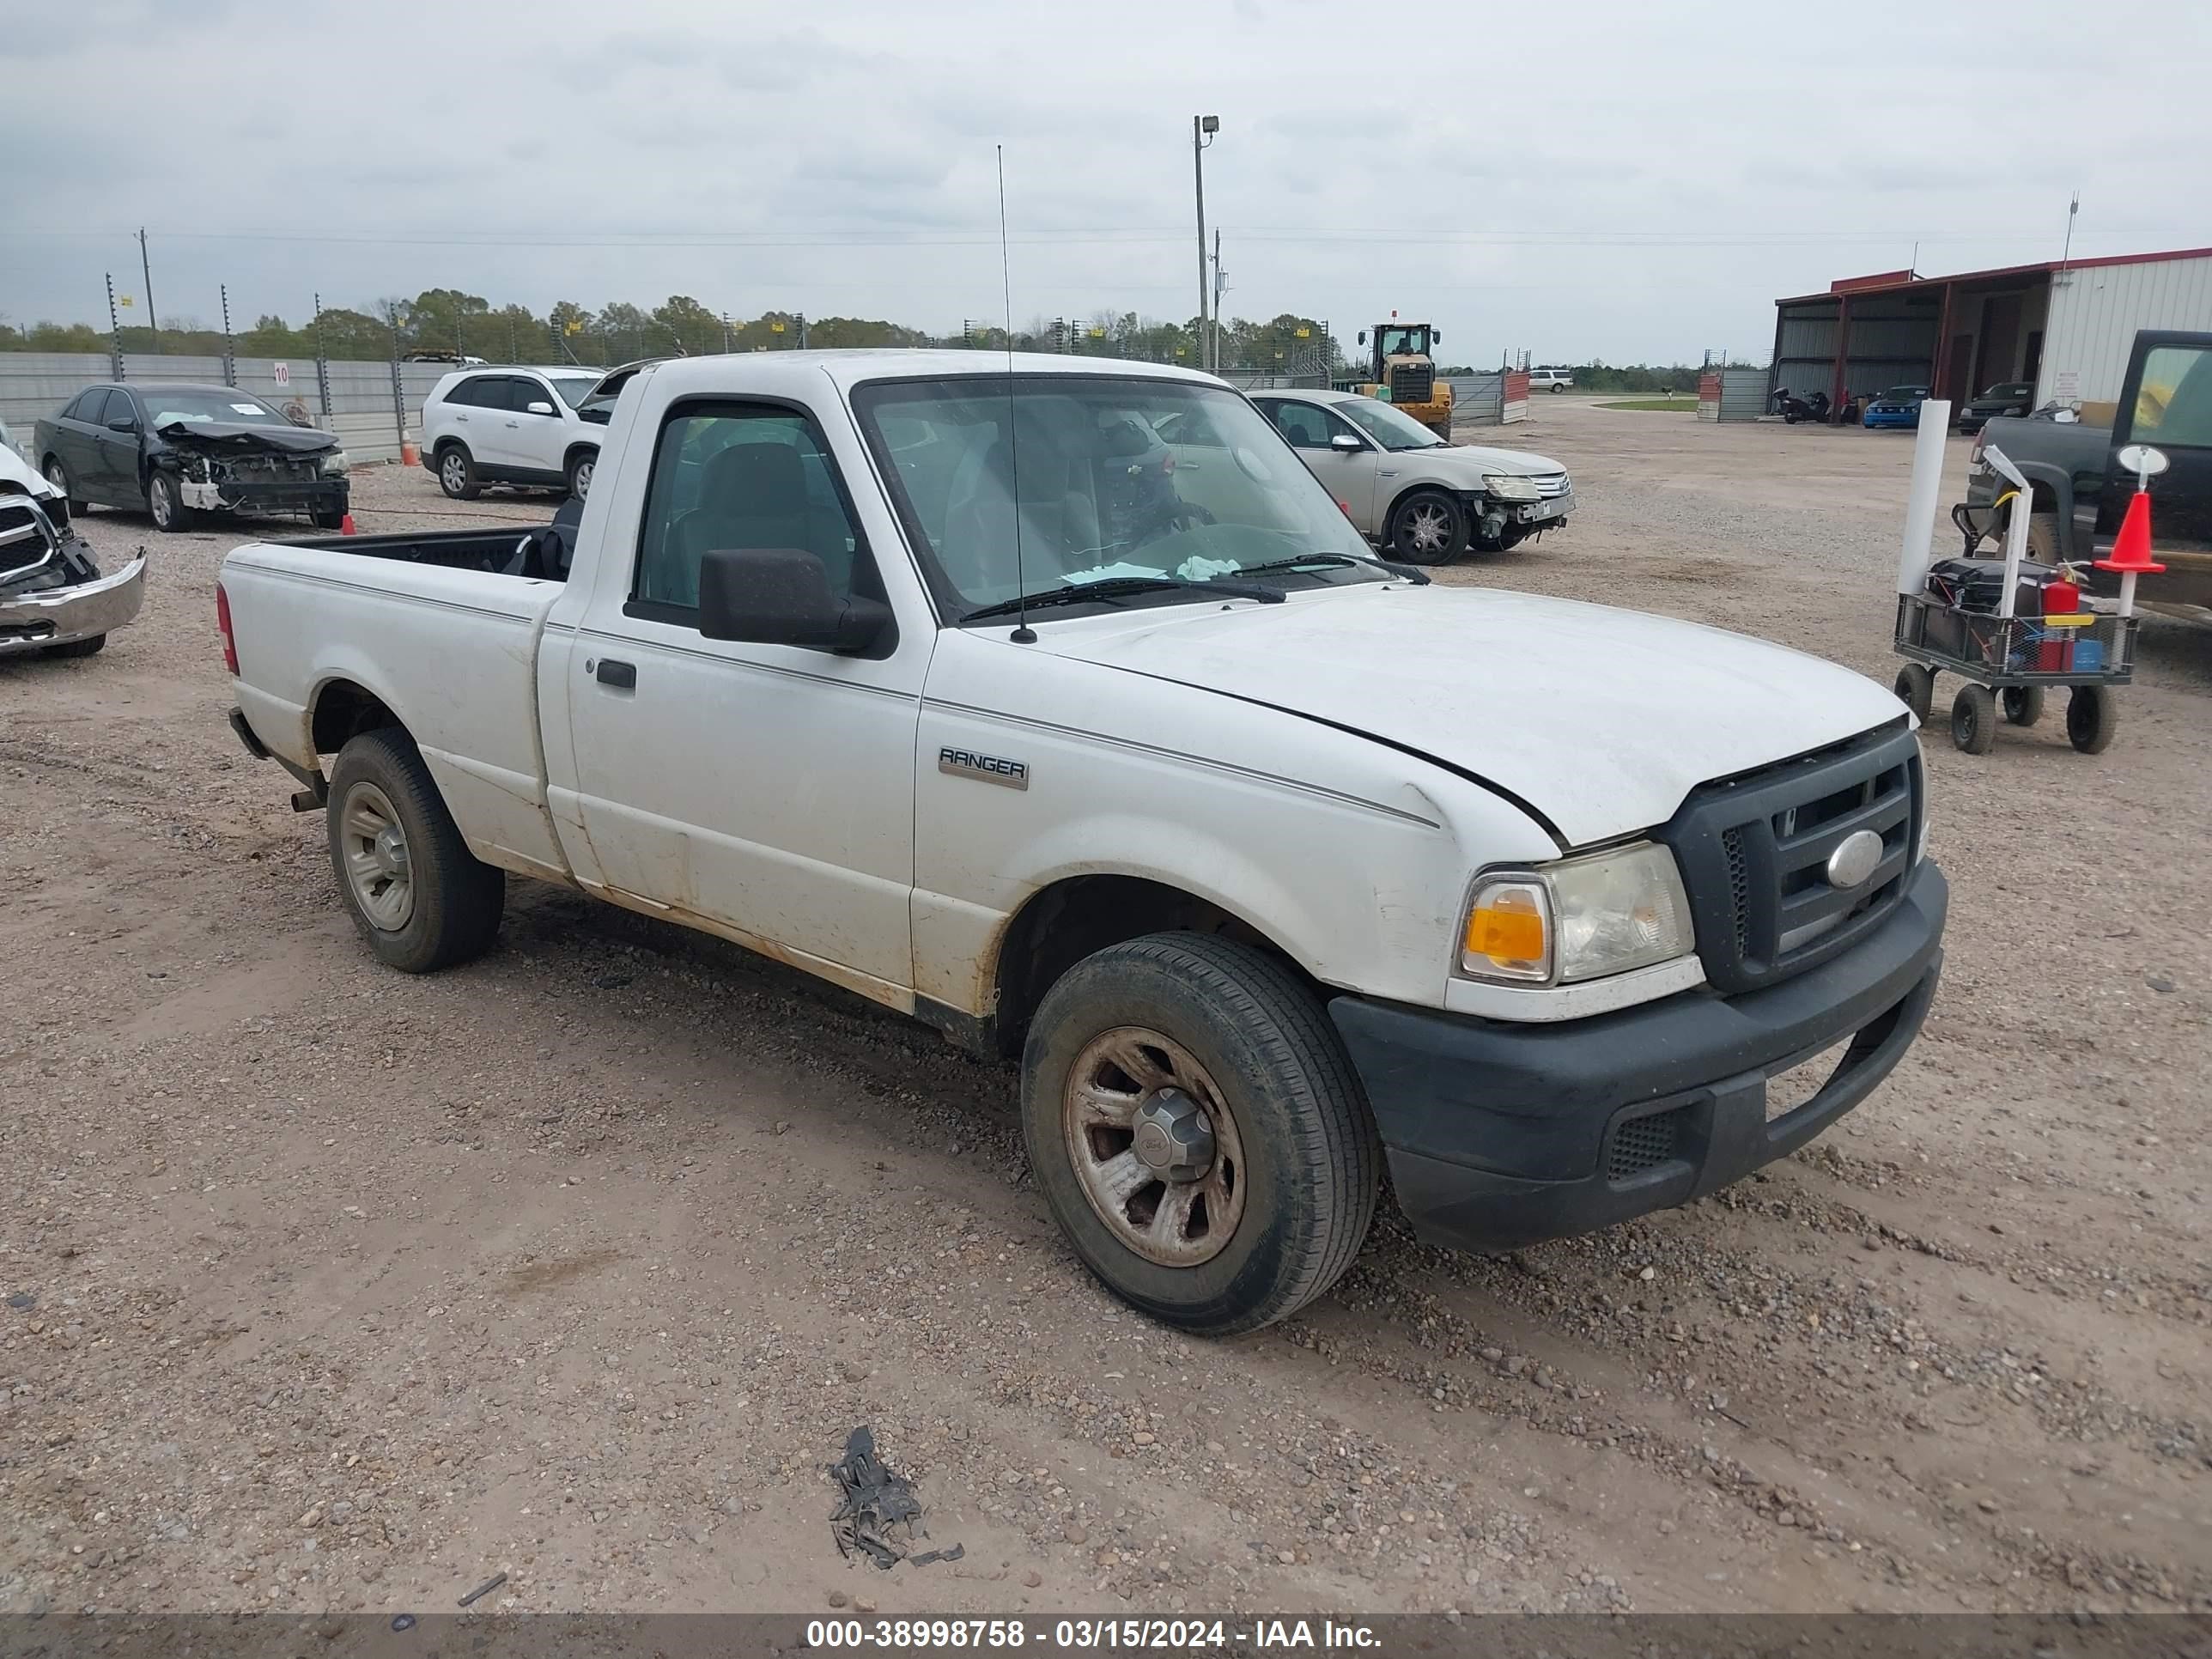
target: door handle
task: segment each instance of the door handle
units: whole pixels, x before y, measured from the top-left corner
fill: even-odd
[[[509,428],[519,428],[520,422],[510,420],[504,423]]]
[[[636,683],[635,665],[629,662],[601,658],[597,663],[595,672],[596,678],[602,684],[621,689],[634,689]]]

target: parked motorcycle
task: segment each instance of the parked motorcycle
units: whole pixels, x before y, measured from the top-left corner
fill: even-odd
[[[1783,387],[1774,393],[1776,411],[1781,414],[1786,423],[1794,424],[1802,422],[1825,422],[1828,415],[1829,399],[1826,392],[1815,392],[1808,398],[1800,399]]]

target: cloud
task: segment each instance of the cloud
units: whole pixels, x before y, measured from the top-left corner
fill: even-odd
[[[220,283],[239,311],[301,314],[314,290],[336,305],[441,284],[532,306],[693,294],[713,308],[862,312],[941,328],[1000,309],[996,147],[1004,143],[1017,311],[1189,313],[1195,302],[1190,116],[1218,112],[1223,131],[1205,156],[1207,221],[1222,231],[1234,312],[1316,313],[1348,334],[1392,308],[1432,315],[1472,361],[1523,345],[1549,357],[1671,358],[1771,334],[1772,297],[1911,258],[1936,271],[2055,255],[2069,191],[2084,191],[2075,249],[2109,253],[2197,242],[2212,212],[2212,115],[2197,84],[2209,28],[2198,0],[2135,0],[2125,32],[2085,35],[2069,0],[2012,0],[2000,28],[1984,9],[1864,0],[1849,24],[1752,0],[1668,8],[1613,0],[1519,9],[1414,3],[1378,32],[1339,5],[1302,0],[1121,0],[1109,14],[1004,0],[765,9],[690,0],[538,0],[528,10],[455,5],[440,12],[434,43],[332,8],[89,0],[16,12],[0,34],[14,76],[0,122],[10,183],[6,307],[14,316],[100,319],[102,271],[136,270],[135,227],[149,226],[163,306],[212,314]]]

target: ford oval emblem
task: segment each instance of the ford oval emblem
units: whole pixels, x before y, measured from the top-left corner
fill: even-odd
[[[1883,848],[1881,837],[1875,831],[1863,830],[1853,833],[1838,845],[1826,860],[1826,875],[1831,887],[1844,891],[1862,885],[1870,878],[1881,860]]]

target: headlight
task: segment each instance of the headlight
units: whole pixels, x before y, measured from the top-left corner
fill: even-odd
[[[349,458],[343,449],[327,453],[322,458],[321,471],[325,475],[340,475],[348,471]]]
[[[1686,899],[1673,854],[1662,846],[1644,842],[1532,871],[1497,874],[1481,880],[1472,896],[1462,934],[1460,969],[1469,976],[1506,982],[1545,983],[1586,981],[1642,968],[1685,955],[1693,948],[1694,936]]]
[[[1533,501],[1540,499],[1540,493],[1533,479],[1526,477],[1512,475],[1484,475],[1484,484],[1488,494],[1499,500],[1518,501]]]

